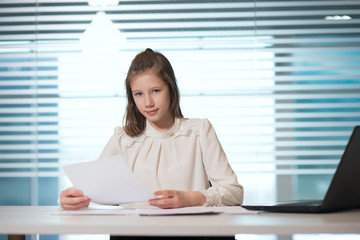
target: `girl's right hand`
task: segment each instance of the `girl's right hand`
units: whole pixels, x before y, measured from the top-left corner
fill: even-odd
[[[61,192],[60,197],[60,204],[63,209],[68,210],[77,210],[88,206],[91,200],[89,197],[85,196],[81,190],[74,188],[69,188]]]

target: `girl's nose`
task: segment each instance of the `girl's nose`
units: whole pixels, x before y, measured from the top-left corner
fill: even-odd
[[[149,96],[147,96],[145,100],[145,107],[153,107],[154,105],[153,99]]]

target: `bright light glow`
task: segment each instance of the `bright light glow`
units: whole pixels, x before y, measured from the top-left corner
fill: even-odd
[[[343,16],[337,15],[333,15],[335,16],[327,16],[326,15],[325,20],[351,20],[352,18],[350,16],[346,15],[341,15]]]
[[[104,12],[98,12],[95,17],[80,39],[80,44],[83,51],[89,53],[114,53],[118,52],[122,47],[123,49],[125,42],[126,44],[126,39],[120,31],[108,17]]]
[[[89,0],[88,3],[91,6],[103,6],[101,7],[108,6],[114,6],[118,5],[119,0]]]

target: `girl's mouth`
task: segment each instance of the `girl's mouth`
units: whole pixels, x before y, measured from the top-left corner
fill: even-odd
[[[147,111],[146,112],[148,115],[152,116],[156,114],[158,110],[156,109],[157,110]]]

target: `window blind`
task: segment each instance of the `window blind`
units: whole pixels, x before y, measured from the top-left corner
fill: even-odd
[[[360,123],[360,1],[275,1],[265,0],[243,1],[144,1],[119,1],[115,4],[93,1],[1,0],[0,5],[0,180],[3,187],[16,179],[57,179],[56,188],[60,191],[66,185],[61,166],[70,163],[96,159],[116,126],[121,125],[126,103],[123,84],[130,61],[139,52],[149,47],[164,53],[173,64],[180,88],[182,109],[186,117],[207,117],[212,122],[231,163],[246,191],[245,201],[291,197],[319,196],[323,194],[336,167],[353,128]],[[35,186],[30,194],[36,195],[47,194]],[[12,203],[10,194],[0,200]]]

